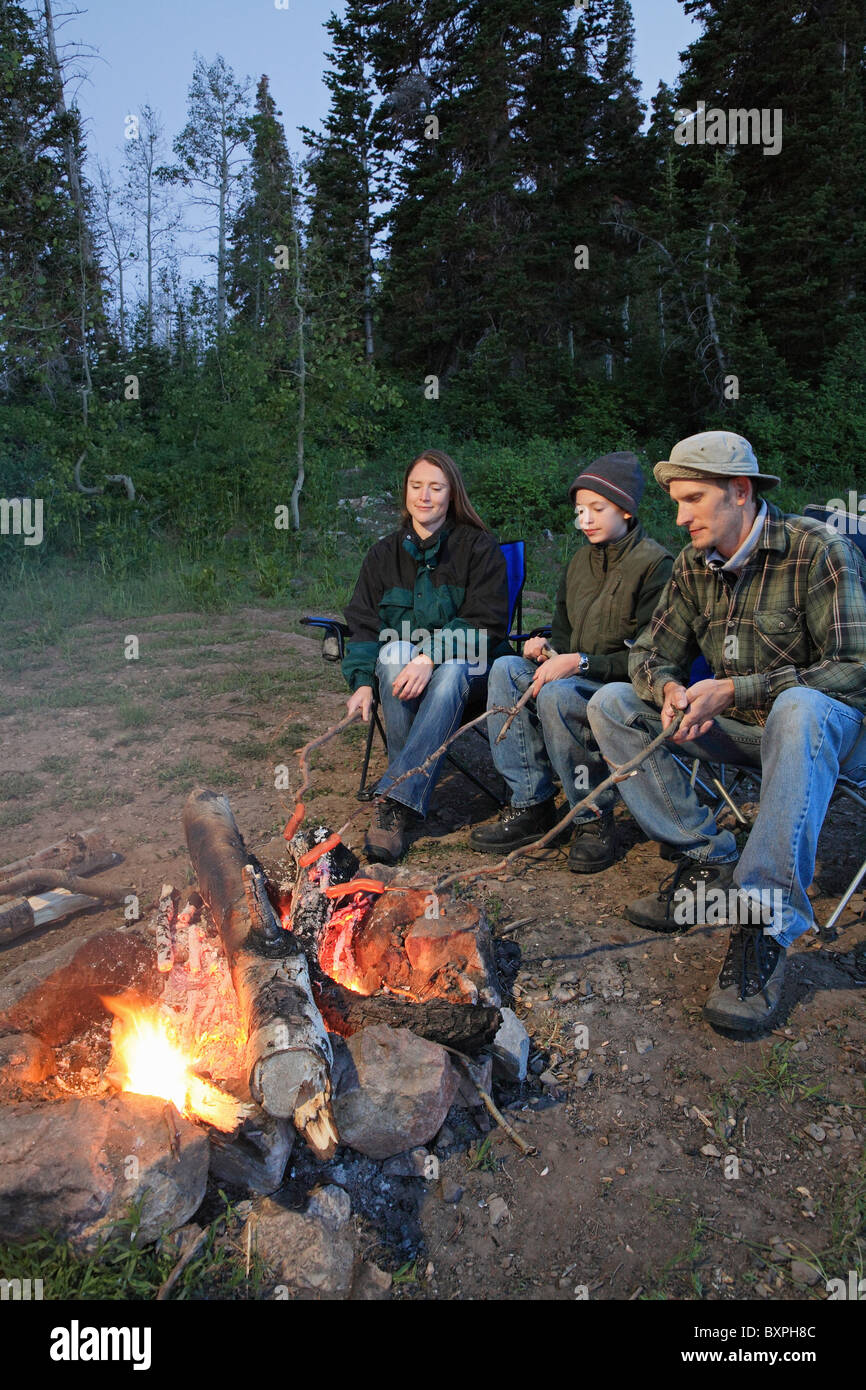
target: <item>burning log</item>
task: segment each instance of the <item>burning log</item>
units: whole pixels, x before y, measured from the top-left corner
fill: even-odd
[[[330,1106],[330,1070],[333,1059],[328,1033],[313,998],[307,959],[293,938],[276,923],[258,877],[259,867],[247,852],[226,797],[199,788],[190,794],[183,813],[184,831],[201,893],[218,927],[228,961],[247,1036],[245,1057],[251,1095],[268,1113],[278,1118],[292,1118],[313,1152],[320,1157],[331,1157],[339,1141]]]
[[[315,999],[330,1030],[345,1037],[376,1023],[409,1030],[426,1039],[473,1053],[492,1040],[501,1022],[500,1000],[489,930],[476,905],[430,894],[429,885],[380,881],[391,873],[380,869],[375,880],[356,880],[358,861],[342,843],[327,849],[333,838],[322,829],[311,835],[296,835],[289,847],[297,867],[291,914],[292,935],[307,946]]]
[[[172,935],[172,926],[175,916],[175,891],[171,883],[163,883],[155,921],[157,967],[160,973],[169,973],[173,967],[174,959],[174,945]]]

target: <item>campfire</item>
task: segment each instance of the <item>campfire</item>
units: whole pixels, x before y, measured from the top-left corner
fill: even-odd
[[[291,824],[282,855],[266,868],[247,850],[226,797],[200,789],[189,796],[182,821],[199,889],[185,898],[163,883],[155,915],[144,932],[135,924],[85,941],[66,964],[0,1014],[0,1042],[19,1039],[23,1055],[42,1059],[14,1073],[24,1087],[17,1097],[42,1107],[65,1096],[91,1104],[152,1106],[161,1101],[171,1151],[177,1159],[180,1130],[198,1127],[210,1141],[211,1170],[224,1180],[247,1180],[255,1192],[277,1188],[296,1131],[319,1161],[330,1159],[341,1141],[339,1087],[355,1071],[348,1051],[356,1034],[389,1038],[410,1032],[422,1048],[438,1043],[470,1055],[491,1042],[502,1020],[491,938],[482,913],[469,899],[432,893],[430,885],[403,870],[377,869],[375,877],[365,877],[353,852],[325,827],[304,831]],[[440,1127],[459,1082],[441,1048],[433,1048],[444,1110],[430,1123]]]

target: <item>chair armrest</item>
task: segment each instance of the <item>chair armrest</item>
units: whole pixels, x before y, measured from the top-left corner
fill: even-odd
[[[324,660],[334,663],[342,661],[344,654],[344,644],[349,632],[348,626],[336,619],[313,616],[307,616],[300,619],[301,625],[323,629],[322,655]]]

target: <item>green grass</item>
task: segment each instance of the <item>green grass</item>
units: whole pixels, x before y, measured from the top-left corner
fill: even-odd
[[[154,713],[150,707],[137,703],[125,697],[115,707],[115,717],[120,727],[126,729],[139,729],[149,725],[153,726],[156,721]]]
[[[42,781],[32,773],[17,771],[0,772],[0,801],[8,801],[21,800],[38,793],[42,790]]]
[[[825,1082],[814,1083],[814,1076],[799,1060],[798,1055],[793,1053],[793,1042],[775,1042],[769,1052],[763,1052],[760,1068],[746,1067],[731,1080],[743,1082],[746,1095],[777,1099],[789,1105],[821,1094],[825,1089]]]
[[[152,1301],[177,1262],[177,1251],[171,1242],[141,1247],[134,1243],[139,1229],[139,1216],[132,1212],[90,1255],[79,1252],[72,1245],[46,1233],[24,1244],[0,1243],[0,1262],[5,1278],[42,1279],[44,1301],[81,1300]],[[224,1299],[252,1300],[261,1297],[266,1274],[257,1254],[253,1253],[247,1277],[245,1255],[236,1248],[235,1242],[241,1223],[224,1197],[226,1211],[209,1225],[205,1242],[183,1271],[169,1294],[169,1300]]]

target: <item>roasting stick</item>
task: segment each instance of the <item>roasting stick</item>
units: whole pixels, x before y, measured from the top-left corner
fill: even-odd
[[[657,736],[638,754],[626,763],[618,767],[612,764],[613,771],[603,782],[577,804],[539,840],[529,845],[514,850],[496,864],[480,869],[471,869],[452,874],[437,882],[435,891],[439,892],[455,883],[472,881],[477,878],[500,873],[507,868],[518,858],[545,847],[573,822],[578,813],[589,807],[598,813],[596,798],[599,793],[637,774],[642,763],[677,731],[685,711],[678,711],[670,725]]]

